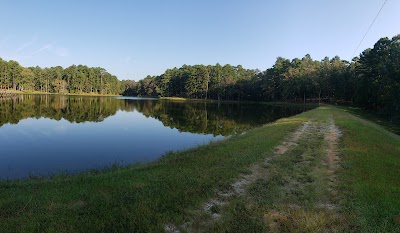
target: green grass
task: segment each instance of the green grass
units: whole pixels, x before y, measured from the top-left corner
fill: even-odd
[[[335,111],[334,116],[336,121],[343,131],[343,139],[342,143],[343,149],[343,164],[344,170],[342,175],[343,187],[349,194],[346,204],[347,208],[355,214],[357,220],[356,224],[361,232],[400,232],[400,136],[386,130],[376,124],[341,111]]]
[[[225,221],[215,226],[215,232],[236,232],[235,223],[240,223],[240,226],[249,228],[263,226],[262,232],[344,232],[349,230],[349,217],[344,213],[319,207],[323,204],[333,204],[338,205],[337,197],[331,193],[329,182],[330,177],[327,166],[324,162],[326,159],[324,133],[320,128],[327,123],[332,114],[327,108],[321,108],[317,111],[313,111],[305,114],[311,121],[310,127],[303,134],[299,141],[285,153],[274,158],[265,166],[262,177],[250,186],[247,194],[228,206]],[[239,207],[242,214],[229,214]]]
[[[364,110],[360,108],[354,107],[339,107],[343,110],[361,118],[374,122],[380,125],[386,129],[399,135],[400,135],[400,127],[399,114],[397,114],[397,120],[391,121],[389,121],[387,116],[385,117],[377,112]]]
[[[369,121],[359,118],[339,109],[331,107],[323,107],[303,114],[317,122],[323,122],[329,117],[333,118],[343,133],[339,144],[340,150],[339,154],[341,167],[337,170],[336,193],[332,193],[327,185],[328,177],[323,165],[324,146],[320,135],[312,134],[300,140],[296,146],[283,155],[271,161],[266,168],[264,178],[256,181],[249,189],[248,193],[231,203],[225,209],[226,213],[223,221],[216,224],[211,229],[216,232],[236,232],[237,228],[250,232],[263,232],[267,231],[278,232],[400,232],[400,137]],[[317,203],[329,201],[338,206],[339,210],[319,209]]]
[[[159,97],[159,99],[164,100],[180,101],[186,101],[187,99],[186,98],[178,97]]]
[[[59,176],[49,179],[34,179],[18,181],[0,181],[0,222],[1,232],[158,232],[162,232],[166,223],[181,223],[186,221],[187,209],[194,208],[211,196],[216,188],[227,186],[248,166],[268,155],[277,144],[290,132],[307,120],[301,116],[294,118],[284,119],[249,132],[249,133],[187,151],[169,154],[157,162],[130,166],[126,168],[115,168],[108,171],[87,173],[76,175]]]
[[[226,188],[252,165],[273,154],[273,148],[280,144],[288,135],[310,119],[314,119],[318,122],[324,122],[328,117],[332,117],[343,133],[340,143],[340,155],[342,168],[338,172],[339,193],[340,199],[336,202],[342,207],[338,217],[332,217],[331,212],[314,208],[313,204],[327,197],[326,174],[321,164],[324,145],[321,141],[321,135],[315,134],[299,141],[299,146],[289,151],[287,155],[271,161],[266,170],[270,176],[253,184],[246,195],[239,197],[222,209],[214,209],[215,212],[225,213],[221,221],[210,227],[210,231],[221,232],[260,232],[275,228],[269,224],[271,220],[283,223],[279,229],[301,232],[327,229],[363,232],[400,232],[400,223],[397,222],[400,214],[400,137],[371,122],[356,117],[342,110],[331,107],[321,107],[290,118],[280,120],[237,136],[186,151],[168,154],[158,161],[150,163],[133,165],[123,168],[115,167],[105,171],[95,171],[74,175],[61,175],[50,178],[0,182],[0,232],[163,232],[165,224],[171,223],[179,225],[187,221],[193,209],[197,209],[207,200],[215,195],[215,190]],[[300,209],[287,208],[287,203],[296,204]]]

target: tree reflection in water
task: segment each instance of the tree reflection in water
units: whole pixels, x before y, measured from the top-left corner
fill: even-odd
[[[68,96],[58,95],[20,95],[16,97],[0,99],[0,127],[7,123],[18,124],[20,120],[31,118],[47,118],[55,120],[59,120],[64,119],[70,122],[78,123],[87,122],[100,122],[109,117],[116,114],[117,111],[124,111],[128,112],[137,111],[148,117],[156,119],[162,122],[164,126],[177,129],[181,132],[186,132],[206,134],[221,135],[225,136],[240,133],[249,129],[275,120],[280,118],[298,114],[308,109],[304,107],[284,106],[278,106],[256,103],[234,102],[215,102],[193,101],[174,101],[151,99],[119,98],[107,97]]]

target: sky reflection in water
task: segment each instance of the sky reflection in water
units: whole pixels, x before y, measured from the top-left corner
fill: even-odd
[[[213,140],[219,140],[229,135],[241,132],[250,128],[284,116],[292,115],[305,110],[300,108],[292,108],[276,107],[241,103],[237,104],[175,102],[154,100],[93,97],[36,96],[22,96],[16,99],[0,100],[0,177],[8,179],[23,178],[31,175],[38,176],[53,174],[65,171],[70,173],[93,169],[103,168],[115,164],[125,164],[155,160],[167,152],[190,148],[199,145],[208,143]]]

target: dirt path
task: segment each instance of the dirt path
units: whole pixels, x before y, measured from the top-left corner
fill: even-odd
[[[332,208],[337,209],[340,208],[333,203],[338,201],[337,184],[338,186],[336,173],[339,166],[340,161],[338,156],[339,150],[338,145],[339,139],[341,135],[341,131],[340,131],[331,118],[328,125],[324,130],[324,138],[326,146],[326,159],[324,165],[327,165],[327,170],[329,182],[329,186],[328,191],[331,196],[330,200],[331,198],[332,203],[324,203],[326,208]]]
[[[344,220],[340,212],[337,176],[340,161],[338,156],[339,150],[338,145],[341,134],[339,128],[335,125],[334,121],[331,117],[323,121],[317,121],[312,123],[309,127],[308,135],[304,135],[300,141],[297,148],[282,155],[281,159],[277,164],[282,163],[288,166],[292,166],[292,169],[278,168],[280,175],[288,177],[278,188],[283,191],[274,194],[280,197],[271,201],[272,205],[265,214],[265,221],[270,231],[275,232],[287,231],[291,232],[297,229],[307,229],[311,232],[340,232],[341,224]]]
[[[220,209],[224,206],[228,204],[234,198],[243,194],[248,186],[253,183],[258,179],[265,176],[264,167],[273,159],[277,156],[283,155],[287,151],[292,147],[296,146],[298,141],[302,136],[305,133],[310,130],[311,122],[307,122],[300,127],[286,140],[281,144],[274,149],[274,153],[271,157],[266,158],[262,164],[256,164],[250,167],[250,173],[245,175],[241,175],[240,178],[230,185],[230,190],[218,190],[216,196],[210,199],[202,205],[202,209],[201,209],[195,211],[197,216],[206,215],[210,214],[211,219],[204,220],[200,223],[198,222],[194,223],[194,220],[187,222],[178,228],[178,227],[173,224],[167,224],[165,227],[165,231],[168,232],[178,233],[180,232],[179,228],[185,231],[190,232],[195,232],[192,225],[196,224],[198,229],[199,225],[208,225],[217,220],[221,217],[221,214],[216,211]]]
[[[191,220],[178,227],[172,224],[165,225],[165,232],[199,232],[220,220],[224,213],[224,208],[234,200],[244,196],[250,200],[246,205],[257,206],[251,200],[251,196],[247,197],[247,190],[260,180],[267,183],[277,179],[283,180],[273,190],[280,190],[275,193],[258,194],[263,198],[270,196],[268,202],[274,207],[265,213],[263,222],[273,231],[280,231],[285,224],[291,224],[288,220],[298,217],[310,221],[310,217],[319,218],[318,210],[324,210],[323,216],[333,215],[333,222],[337,222],[337,181],[336,172],[339,165],[338,150],[338,141],[341,133],[330,117],[327,121],[310,120],[300,127],[275,149],[273,154],[265,159],[262,163],[251,166],[249,174],[244,174],[229,186],[229,190],[217,190],[215,196],[203,204],[202,208],[194,211]],[[304,209],[316,208],[317,212],[309,213]],[[305,207],[302,203],[309,203]]]
[[[250,169],[250,174],[242,175],[240,179],[231,184],[231,190],[219,191],[217,192],[217,196],[211,199],[203,205],[203,210],[210,213],[215,220],[221,217],[219,213],[213,213],[213,209],[218,209],[227,204],[232,197],[239,196],[243,194],[248,186],[256,181],[256,180],[265,176],[264,170],[266,165],[277,156],[282,155],[292,147],[296,146],[298,141],[304,133],[310,130],[310,122],[307,122],[293,133],[289,138],[280,145],[275,148],[273,156],[269,157],[261,164],[257,164],[253,165]]]

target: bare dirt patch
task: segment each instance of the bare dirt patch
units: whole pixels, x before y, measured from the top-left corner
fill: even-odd
[[[323,126],[322,130],[324,133],[324,138],[326,146],[326,158],[324,164],[327,168],[327,171],[329,183],[329,189],[332,201],[335,202],[337,201],[337,180],[336,173],[339,166],[340,160],[338,156],[339,150],[338,145],[341,134],[341,132],[332,119],[329,119],[329,125]],[[331,203],[326,203],[319,206],[324,206],[329,209],[338,209],[338,207]]]
[[[281,155],[287,152],[289,149],[290,148],[298,144],[297,143],[297,142],[305,132],[309,131],[310,129],[311,122],[309,121],[307,122],[297,130],[294,132],[291,138],[275,148],[275,154],[277,155]]]
[[[338,152],[338,144],[339,138],[341,134],[340,130],[337,128],[332,119],[331,119],[329,124],[327,127],[325,134],[325,140],[327,148],[326,151],[327,157],[327,161],[328,169],[332,171],[336,170],[339,163],[339,157],[337,156]]]

